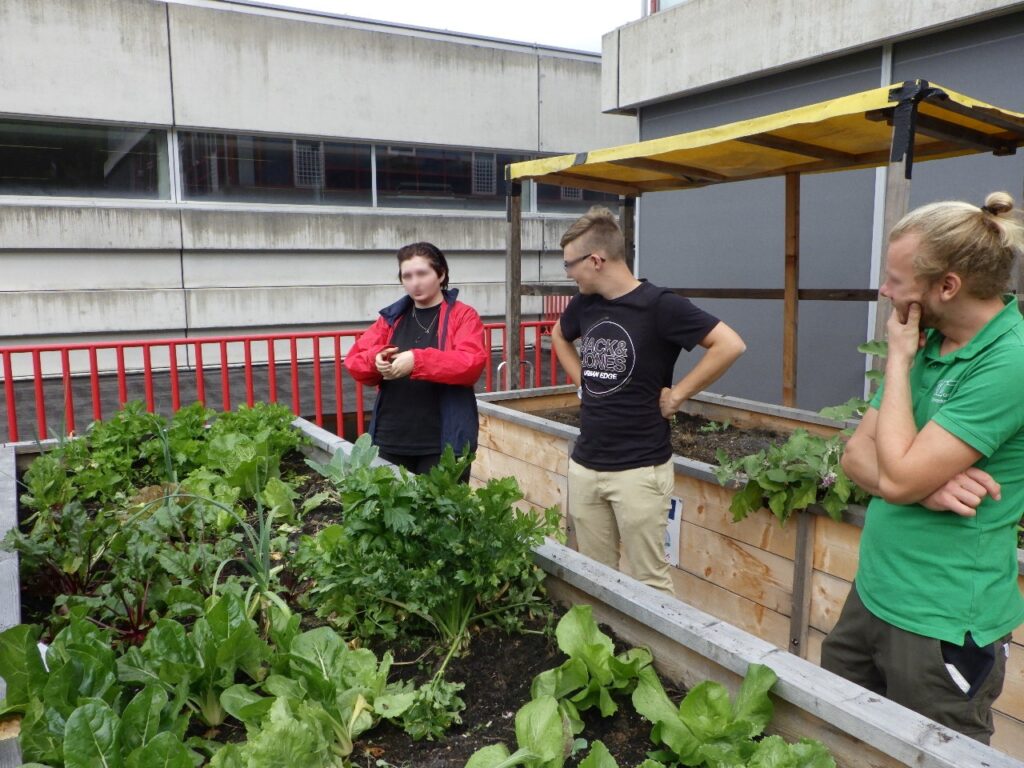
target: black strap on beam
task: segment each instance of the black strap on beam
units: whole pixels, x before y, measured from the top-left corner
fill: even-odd
[[[905,161],[905,178],[909,180],[912,176],[913,159],[918,107],[920,101],[926,98],[933,99],[945,98],[946,94],[940,89],[931,87],[926,80],[904,81],[902,86],[892,89],[889,94],[890,99],[898,102],[893,113],[893,134],[890,157],[890,163]]]
[[[511,205],[513,197],[520,197],[522,194],[522,183],[518,181],[506,180],[505,184],[506,188],[506,221],[511,224],[512,218]],[[506,168],[506,176],[508,172]]]

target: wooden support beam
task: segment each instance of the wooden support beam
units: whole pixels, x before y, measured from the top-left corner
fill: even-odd
[[[508,232],[506,255],[506,310],[505,357],[509,389],[517,389],[519,385],[519,371],[520,367],[519,344],[521,317],[521,277],[522,273],[521,254],[521,228],[522,194],[521,184],[512,182],[507,198],[507,210]],[[502,383],[499,377],[498,388],[502,388]]]
[[[798,293],[799,279],[800,180],[800,174],[790,173],[785,176],[785,256],[784,302],[783,354],[782,369],[782,401],[784,406],[795,407],[797,390]]]
[[[637,186],[628,184],[603,181],[565,172],[547,173],[538,183],[567,187],[586,189],[620,195],[638,195],[642,190]]]
[[[991,109],[986,109],[980,106],[970,107],[949,99],[930,99],[925,99],[929,109],[940,109],[973,119],[979,122],[999,127],[1017,134],[1024,140],[1024,119],[1018,119]]]
[[[611,164],[641,170],[646,170],[689,181],[697,180],[714,181],[727,181],[728,177],[722,174],[693,166],[683,165],[671,162],[644,158],[629,158],[627,159],[607,161]]]
[[[769,133],[765,133],[738,139],[736,141],[754,145],[819,159],[835,161],[841,163],[850,164],[856,161],[857,155],[816,145],[773,135]]]
[[[796,548],[794,562],[792,597],[792,608],[790,616],[790,634],[789,651],[803,658],[807,659],[810,616],[810,609],[816,523],[817,516],[806,511],[796,513],[797,523]]]
[[[919,113],[917,117],[916,126],[917,133],[985,152],[989,151],[998,156],[1003,156],[1015,154],[1020,138],[1008,139],[994,136],[962,126],[928,115]]]
[[[689,298],[776,300],[784,300],[786,291],[782,288],[670,288],[675,294]],[[877,299],[877,290],[866,288],[822,288],[818,289],[800,288],[797,292],[799,301],[823,301],[872,302]],[[522,295],[539,296],[569,296],[576,295],[578,289],[575,283],[563,282],[524,282],[522,286]]]
[[[909,205],[910,180],[905,178],[904,162],[897,162],[889,165],[886,170],[886,183],[883,220],[883,231],[881,251],[879,262],[878,285],[881,286],[885,281],[886,273],[888,238],[889,233],[898,221],[907,213]],[[873,339],[884,339],[886,335],[886,324],[891,311],[891,302],[880,294],[877,299]],[[872,370],[884,370],[884,360],[877,356],[872,359]]]

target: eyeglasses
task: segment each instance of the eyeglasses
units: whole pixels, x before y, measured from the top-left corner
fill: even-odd
[[[568,271],[572,267],[580,263],[594,255],[594,253],[589,253],[575,259],[563,261],[564,270]]]

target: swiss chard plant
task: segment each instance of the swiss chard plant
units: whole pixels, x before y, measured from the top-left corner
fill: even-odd
[[[38,642],[40,627],[21,624],[0,634],[0,676],[7,682],[7,697],[0,704],[0,713],[22,715],[19,742],[25,763],[80,768],[99,766],[123,766],[129,768],[158,765],[181,767],[194,765],[199,756],[185,745],[184,735],[190,718],[184,697],[159,685],[146,685],[134,690],[118,679],[115,656],[108,633],[76,615],[42,656]]]

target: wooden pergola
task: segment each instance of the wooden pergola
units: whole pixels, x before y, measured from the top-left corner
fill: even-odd
[[[796,400],[798,309],[799,299],[873,301],[878,293],[865,289],[806,290],[799,287],[799,253],[800,179],[802,175],[888,166],[884,208],[884,228],[886,233],[907,211],[913,163],[979,153],[1011,156],[1024,141],[1024,114],[998,108],[920,79],[751,119],[682,134],[620,146],[517,163],[506,166],[508,235],[506,254],[506,318],[508,339],[519,339],[522,295],[571,295],[575,288],[564,283],[521,283],[521,237],[522,181],[531,179],[541,183],[618,194],[622,197],[621,218],[632,267],[636,198],[645,193],[695,188],[731,182],[785,176],[784,289],[674,289],[680,294],[693,297],[783,299],[782,404],[792,406]],[[520,364],[518,345],[506,345],[510,387],[518,387]],[[876,319],[876,336],[881,338],[888,312],[880,301]],[[878,284],[885,268],[883,251]]]

